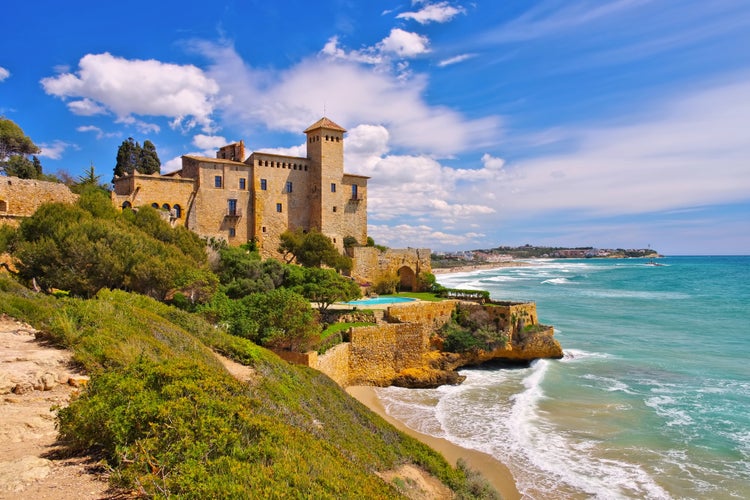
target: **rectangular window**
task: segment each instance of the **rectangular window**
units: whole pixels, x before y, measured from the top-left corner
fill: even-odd
[[[286,184],[286,193],[292,193],[293,189],[293,184],[291,181],[287,181]]]
[[[232,216],[236,216],[238,214],[237,209],[237,200],[235,199],[229,199],[228,202],[228,215]]]
[[[260,182],[260,189],[263,190],[267,190],[267,180],[265,179],[261,179]]]
[[[229,237],[235,237],[236,235],[236,233],[235,228],[229,228]]]
[[[214,181],[216,189],[217,188],[221,188],[222,186],[222,176],[215,176]]]
[[[336,185],[335,183],[331,183],[331,192],[334,193],[336,192]]]
[[[276,206],[276,211],[280,213],[282,212],[282,205],[281,203],[277,203]]]
[[[353,186],[352,184],[352,200],[357,200],[358,198],[358,187],[355,183]]]
[[[244,178],[240,178],[239,181],[239,189],[241,190],[245,190],[246,188],[246,179]]]

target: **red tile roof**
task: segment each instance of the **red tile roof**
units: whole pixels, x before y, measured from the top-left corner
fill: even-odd
[[[304,132],[305,133],[321,128],[336,130],[342,132],[346,132],[346,130],[342,127],[326,117],[323,117],[315,123],[307,128]]]

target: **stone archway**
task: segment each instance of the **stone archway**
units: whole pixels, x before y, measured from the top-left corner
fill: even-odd
[[[400,282],[400,291],[417,291],[417,277],[415,272],[410,267],[406,266],[402,266],[397,272]]]

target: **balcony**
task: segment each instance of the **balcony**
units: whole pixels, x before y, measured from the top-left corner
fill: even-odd
[[[242,217],[242,211],[239,207],[234,209],[227,209],[225,212],[224,217],[227,218],[234,219],[238,219]]]

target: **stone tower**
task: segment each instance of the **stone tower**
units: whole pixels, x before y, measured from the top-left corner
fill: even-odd
[[[346,195],[345,187],[342,183],[344,172],[344,134],[346,130],[327,118],[323,117],[304,131],[307,137],[307,157],[310,162],[311,173],[314,179],[311,191],[311,226],[318,229],[324,234],[332,238],[336,244],[340,247],[344,235],[338,234],[340,229],[334,216],[333,207],[340,207]]]

